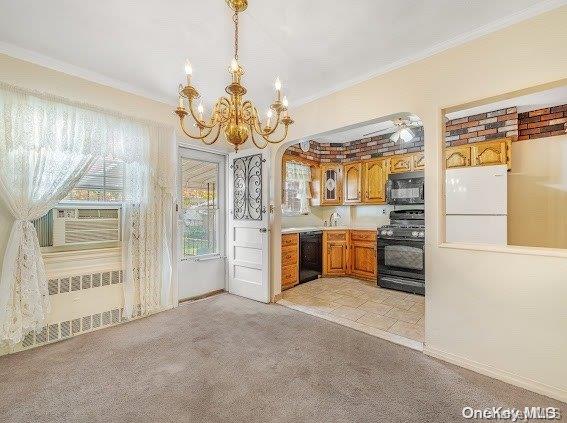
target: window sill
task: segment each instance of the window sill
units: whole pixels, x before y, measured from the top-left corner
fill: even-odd
[[[78,275],[113,270],[121,270],[122,266],[121,247],[107,248],[53,252],[44,252],[42,255],[46,269],[47,274],[49,278]]]
[[[509,254],[513,254],[537,256],[555,257],[562,258],[567,258],[567,250],[563,249],[548,248],[542,247],[532,247],[514,246],[508,245],[504,246],[500,246],[477,244],[442,243],[437,244],[440,248],[451,249],[477,251],[491,252]]]

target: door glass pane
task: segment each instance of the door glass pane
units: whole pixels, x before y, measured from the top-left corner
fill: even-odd
[[[182,248],[184,256],[195,256],[218,253],[218,221],[219,217],[218,198],[219,164],[205,161],[181,158],[182,202],[182,208],[181,219],[184,225],[183,234],[183,243]]]

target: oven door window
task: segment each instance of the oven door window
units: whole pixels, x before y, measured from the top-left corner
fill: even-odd
[[[417,270],[424,270],[424,258],[423,249],[415,247],[403,245],[386,245],[384,248],[384,264],[389,267]]]

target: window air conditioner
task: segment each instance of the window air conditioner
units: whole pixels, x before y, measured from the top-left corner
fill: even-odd
[[[53,246],[60,246],[76,244],[95,244],[103,242],[116,241],[120,240],[120,209],[95,209],[73,208],[55,208],[53,215]]]

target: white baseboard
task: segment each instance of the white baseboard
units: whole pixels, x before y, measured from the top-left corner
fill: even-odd
[[[423,352],[428,355],[450,363],[473,371],[502,381],[534,392],[567,403],[567,390],[559,387],[550,386],[537,381],[514,374],[504,370],[498,369],[492,366],[477,362],[461,356],[450,353],[431,347],[425,344]]]

